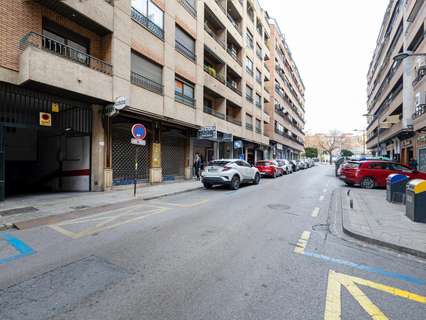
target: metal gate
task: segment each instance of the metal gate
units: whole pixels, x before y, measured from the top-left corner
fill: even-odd
[[[120,185],[131,184],[134,182],[135,174],[135,160],[136,148],[139,148],[138,153],[138,169],[136,173],[136,178],[139,183],[149,181],[150,155],[150,147],[149,134],[148,137],[146,146],[137,146],[130,143],[131,135],[131,127],[135,121],[131,122],[126,119],[119,123],[113,123],[112,132],[112,156],[113,178],[113,185]]]
[[[3,201],[5,198],[5,138],[4,127],[0,125],[0,201]]]
[[[161,134],[161,138],[162,170],[163,180],[173,180],[177,178],[183,178],[185,173],[185,146],[187,139],[184,131],[177,129],[172,128],[168,129],[164,128]]]

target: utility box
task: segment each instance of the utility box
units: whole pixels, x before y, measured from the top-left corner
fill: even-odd
[[[388,176],[386,183],[386,190],[387,188],[386,197],[387,201],[391,202],[400,203],[404,203],[405,201],[405,193],[407,184],[409,179],[407,176],[399,174],[392,174]]]
[[[411,181],[407,184],[406,193],[406,216],[415,222],[421,222],[426,223],[426,180],[416,179]]]

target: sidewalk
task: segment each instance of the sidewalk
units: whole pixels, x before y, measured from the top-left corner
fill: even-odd
[[[136,199],[141,200],[148,200],[200,189],[202,185],[200,181],[191,180],[187,181],[172,182],[155,185],[139,185],[137,189],[137,196],[133,197],[133,186],[123,186],[115,188],[111,191],[99,192],[84,192],[62,193],[22,196],[10,198],[0,204],[0,230],[10,228],[15,223],[56,215],[64,214],[70,212],[98,207]]]
[[[383,246],[424,258],[426,259],[426,224],[413,222],[405,216],[405,205],[393,204],[386,201],[386,190],[367,190],[355,188],[342,188],[341,193],[343,216],[343,228],[344,232],[354,237],[367,242]],[[350,208],[350,199],[353,199],[353,209]],[[348,190],[350,190],[350,196],[346,195]]]

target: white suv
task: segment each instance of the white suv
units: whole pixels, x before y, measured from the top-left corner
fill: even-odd
[[[228,185],[233,190],[237,190],[242,183],[248,183],[259,184],[260,180],[260,174],[257,168],[253,167],[246,161],[238,159],[223,159],[211,161],[202,173],[202,182],[205,188],[209,189],[213,187],[213,185]]]

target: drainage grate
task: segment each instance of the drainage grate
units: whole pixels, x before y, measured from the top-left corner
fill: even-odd
[[[75,206],[69,207],[74,210],[78,210],[87,209],[91,207],[87,205],[78,205],[80,206]]]
[[[281,204],[271,204],[267,205],[267,207],[273,210],[289,210],[291,207],[287,205]]]
[[[38,211],[38,209],[34,207],[30,206],[29,207],[25,207],[19,208],[11,209],[0,211],[0,216],[7,216],[11,215],[27,213],[34,212]]]

